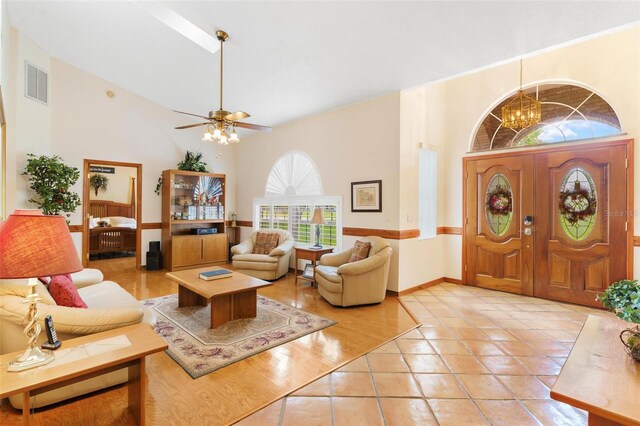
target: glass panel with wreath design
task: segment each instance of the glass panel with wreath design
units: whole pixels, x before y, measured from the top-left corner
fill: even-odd
[[[493,234],[499,237],[504,235],[510,227],[513,217],[513,206],[512,187],[507,177],[504,174],[498,173],[491,177],[485,193],[485,218],[490,229]]]
[[[559,195],[559,206],[560,223],[563,230],[570,239],[574,241],[581,241],[588,237],[595,225],[597,208],[597,196],[595,186],[592,178],[586,170],[580,167],[576,167],[568,171],[562,182]]]

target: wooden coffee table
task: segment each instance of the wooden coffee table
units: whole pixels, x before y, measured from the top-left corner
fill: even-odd
[[[195,269],[171,272],[165,275],[178,284],[178,307],[197,306],[206,306],[210,300],[211,306],[211,328],[217,327],[229,321],[246,318],[254,318],[257,314],[257,289],[273,285],[272,283],[234,271],[231,277],[216,280],[206,281],[199,278],[201,272],[226,268],[216,267],[207,267]]]

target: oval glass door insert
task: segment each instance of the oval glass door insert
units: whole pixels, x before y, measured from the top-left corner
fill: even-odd
[[[568,171],[564,178],[560,188],[559,201],[558,208],[559,206],[560,223],[563,230],[570,239],[574,241],[580,241],[585,239],[592,231],[596,220],[597,204],[597,196],[595,186],[592,178],[588,172],[583,168],[577,167]]]
[[[496,173],[490,180],[485,193],[485,217],[490,230],[495,236],[502,236],[506,233],[510,226],[513,218],[513,205],[512,188],[506,176],[500,173]]]

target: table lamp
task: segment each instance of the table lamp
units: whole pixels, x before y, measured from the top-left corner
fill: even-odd
[[[45,216],[38,210],[16,210],[0,228],[0,279],[18,279],[27,278],[31,290],[24,303],[29,303],[29,309],[25,320],[27,324],[23,332],[28,341],[28,346],[24,353],[9,363],[8,371],[20,371],[46,364],[54,359],[50,351],[42,351],[38,346],[38,337],[42,327],[38,322],[39,316],[37,304],[41,300],[36,292],[37,277],[59,275],[80,271],[82,267],[65,220],[62,216]]]
[[[316,225],[316,244],[311,248],[321,249],[322,247],[320,244],[320,225],[327,224],[324,218],[322,209],[317,207],[314,211],[314,213],[310,223]]]

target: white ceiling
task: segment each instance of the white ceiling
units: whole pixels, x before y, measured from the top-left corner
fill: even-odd
[[[212,35],[216,29],[225,29],[231,35],[225,46],[225,110],[243,109],[253,116],[245,121],[272,126],[294,119],[471,70],[581,37],[640,20],[640,1],[427,2],[423,1],[353,2],[338,1],[300,2],[215,2],[185,0],[162,3]],[[202,114],[218,107],[218,54],[212,54],[163,24],[130,1],[8,1],[9,21],[53,56],[170,108]],[[185,124],[194,122],[185,116]]]

